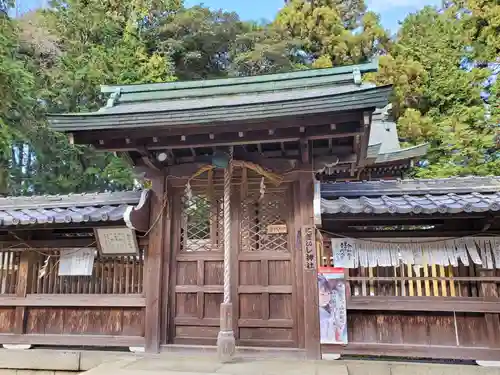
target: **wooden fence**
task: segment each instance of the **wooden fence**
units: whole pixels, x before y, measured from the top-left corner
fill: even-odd
[[[75,346],[144,346],[144,319],[145,299],[143,294],[144,282],[144,248],[137,257],[126,256],[107,258],[96,255],[93,268],[92,276],[58,276],[59,250],[38,250],[8,251],[0,252],[0,334],[0,344],[60,345]]]
[[[423,267],[404,265],[388,267],[362,267],[346,270],[345,276],[348,283],[348,328],[349,344],[345,347],[322,345],[323,352],[330,352],[357,355],[381,355],[386,356],[489,360],[499,359],[500,353],[500,270],[487,270],[470,262],[469,267],[462,264],[456,267],[431,264]],[[323,249],[320,259],[323,266],[334,266],[331,262],[331,244],[329,239],[325,237]]]

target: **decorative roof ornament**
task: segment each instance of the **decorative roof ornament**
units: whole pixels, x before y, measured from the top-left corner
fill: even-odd
[[[101,112],[106,110],[107,109],[114,107],[121,95],[121,88],[119,87],[115,89],[110,95],[105,106],[99,109],[98,112]]]
[[[382,120],[383,121],[391,121],[392,117],[392,103],[389,104],[381,110]]]
[[[353,70],[353,75],[354,83],[357,85],[361,85],[362,81],[362,77],[361,72],[359,68],[360,67],[354,67]]]

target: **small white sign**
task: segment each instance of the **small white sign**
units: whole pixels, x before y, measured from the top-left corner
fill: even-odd
[[[111,227],[109,228],[96,228],[95,231],[100,251],[104,255],[133,255],[138,254],[138,245],[135,233],[135,231],[126,227]]]
[[[275,224],[273,225],[268,225],[267,228],[267,234],[287,234],[287,225],[285,224]]]
[[[58,276],[91,276],[92,274],[95,255],[95,248],[82,248],[80,249],[67,249],[61,250],[59,262]]]
[[[355,240],[346,238],[340,239],[332,239],[331,241],[334,267],[341,268],[354,268],[354,258]]]

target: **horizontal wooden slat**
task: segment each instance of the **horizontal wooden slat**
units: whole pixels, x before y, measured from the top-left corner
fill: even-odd
[[[293,328],[293,320],[289,319],[272,319],[268,320],[256,319],[238,319],[238,327],[254,327],[277,328]]]
[[[199,337],[190,338],[186,337],[175,337],[173,340],[173,344],[180,345],[198,345],[211,346],[215,346],[216,344],[216,339]]]
[[[269,286],[251,285],[240,285],[238,288],[238,293],[256,294],[260,293],[283,294],[292,294],[292,285],[273,285]]]
[[[443,297],[402,297],[380,296],[369,297],[353,296],[347,302],[347,310],[364,310],[387,311],[416,311],[467,312],[500,313],[500,299],[496,300],[488,300],[481,298]]]
[[[9,241],[0,241],[0,249],[7,249],[11,251],[25,251],[35,249],[45,252],[49,252],[63,248],[65,249],[70,248],[87,247],[95,242],[95,238],[72,238],[68,239],[64,238],[48,240],[29,240],[21,242],[19,240]],[[148,246],[148,237],[138,237],[138,244],[141,246]]]
[[[29,294],[25,297],[17,297],[13,295],[6,295],[0,296],[0,306],[14,306],[59,307],[145,307],[145,298],[141,295],[105,295],[83,294],[75,295],[53,294]]]
[[[214,261],[223,261],[223,253],[219,251],[201,251],[199,252],[191,252],[181,253],[176,256],[176,260],[179,262],[192,261],[194,262],[199,260]]]
[[[402,277],[396,276],[394,277],[347,277],[346,280],[351,281],[364,281],[383,282],[406,281],[434,281],[467,282],[500,282],[500,277],[494,276],[486,277],[437,277]]]
[[[238,255],[238,260],[243,261],[250,261],[271,260],[291,260],[291,254],[287,252],[280,252],[262,251],[242,252]]]
[[[143,337],[135,336],[112,336],[90,335],[50,335],[28,334],[24,335],[14,334],[0,334],[0,344],[20,344],[43,345],[72,346],[91,346],[114,347],[145,346],[145,342]]]
[[[220,324],[220,319],[216,318],[207,318],[201,319],[189,317],[177,317],[173,320],[175,325],[190,326],[219,326]]]
[[[239,345],[244,346],[265,347],[269,347],[273,348],[278,347],[283,347],[287,348],[290,347],[294,347],[296,346],[295,342],[290,340],[290,341],[267,340],[255,339],[241,339],[236,343]]]
[[[321,345],[322,353],[333,353],[347,355],[358,355],[398,357],[414,357],[440,359],[455,359],[459,358],[462,360],[485,360],[496,361],[500,356],[500,348],[470,347],[424,345],[384,344],[386,343],[363,343],[351,342],[347,346],[329,345]]]
[[[206,285],[202,286],[194,285],[176,285],[175,288],[175,292],[178,293],[195,293],[199,292],[210,293],[223,293],[223,286],[221,285]]]

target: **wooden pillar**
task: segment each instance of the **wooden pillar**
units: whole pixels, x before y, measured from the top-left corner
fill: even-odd
[[[317,268],[317,263],[314,258],[314,265],[312,269],[307,267],[304,250],[304,239],[301,240],[301,256],[303,272],[303,277],[304,299],[303,303],[304,315],[304,333],[306,357],[312,360],[321,359],[320,330],[318,306],[319,306],[318,295]],[[314,178],[313,174],[301,173],[298,183],[299,199],[296,203],[298,207],[297,213],[300,214],[302,225],[301,231],[308,227],[314,228],[314,212],[313,208],[314,192]],[[299,169],[304,170],[311,169],[310,166],[303,166]],[[315,247],[315,232],[313,235],[313,242]],[[314,257],[317,251],[313,250]]]
[[[485,313],[484,316],[487,330],[489,345],[491,347],[500,347],[500,325],[499,314]],[[488,300],[492,300],[497,301],[499,296],[495,282],[487,282],[481,281],[481,291],[482,297]],[[495,270],[488,270],[484,269],[479,272],[480,277],[495,277]]]
[[[235,340],[233,328],[233,307],[231,299],[231,288],[232,284],[231,267],[233,255],[232,251],[233,244],[231,240],[231,206],[232,154],[232,149],[229,163],[224,172],[224,191],[223,216],[224,228],[223,232],[224,238],[224,295],[223,302],[220,307],[220,330],[217,339],[217,353],[221,362],[230,362],[233,358],[235,354]]]
[[[166,192],[166,179],[164,173],[159,173],[151,176],[152,190],[151,202],[150,231],[148,237],[148,247],[145,257],[145,271],[144,276],[146,305],[145,312],[145,351],[149,353],[158,353],[160,348],[161,332],[161,314],[163,282],[162,277],[165,240],[165,223],[168,210],[166,201],[167,197]]]
[[[173,253],[174,249],[173,245],[172,226],[173,208],[171,194],[165,194],[166,198],[168,202],[164,212],[165,218],[163,232],[164,241],[163,250],[163,264],[161,288],[162,301],[160,314],[161,318],[161,335],[160,339],[162,344],[167,344],[171,338],[170,336],[171,332],[171,324],[169,306],[169,297],[171,285],[170,283],[171,271],[170,271],[173,258]],[[167,177],[165,184],[165,192],[169,192],[173,191]]]
[[[26,250],[21,253],[20,258],[20,263],[17,278],[16,296],[25,298],[27,294],[31,285],[32,273],[31,267],[33,263],[34,257],[34,252]],[[26,307],[22,306],[17,306],[15,312],[14,333],[19,334],[25,334]]]

